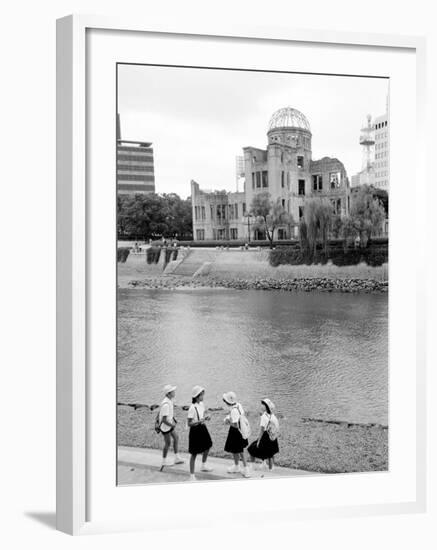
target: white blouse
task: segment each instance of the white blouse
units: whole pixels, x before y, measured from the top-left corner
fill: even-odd
[[[192,419],[195,423],[203,419],[205,415],[205,407],[202,401],[199,403],[191,404],[187,415],[188,419]]]

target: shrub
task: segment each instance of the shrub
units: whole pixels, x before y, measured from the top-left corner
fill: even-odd
[[[124,263],[125,263],[130,253],[130,248],[128,247],[119,247],[121,248],[117,248],[117,262]]]
[[[305,263],[305,257],[299,248],[284,246],[282,246],[270,251],[269,258],[270,264],[275,267],[279,265],[300,265]]]
[[[334,265],[339,266],[358,265],[362,260],[362,250],[352,248],[354,249],[349,249],[345,251],[337,251],[334,253],[330,250],[329,257]]]
[[[164,264],[166,265],[171,261],[173,254],[173,249],[168,247],[166,247],[165,249],[164,247],[165,255]]]
[[[378,247],[376,248],[369,248],[365,249],[363,256],[367,264],[371,266],[379,266],[383,264],[388,262],[388,252],[387,248]]]
[[[299,248],[286,246],[278,247],[270,252],[269,259],[270,265],[276,267],[279,265],[303,265],[326,264],[330,259],[335,266],[357,265],[364,260],[370,266],[380,266],[388,261],[388,246],[374,245],[364,249],[358,248],[349,248],[344,250],[340,241],[332,241],[326,254],[320,245],[317,247],[313,258],[309,251],[301,251]]]
[[[148,248],[147,251],[147,263],[150,264],[157,264],[159,261],[161,252],[161,248],[152,246],[152,247]]]
[[[185,247],[189,246],[192,248],[210,248],[223,247],[238,248],[246,245],[247,244],[252,248],[263,247],[261,248],[270,247],[270,242],[267,240],[259,241],[259,240],[248,242],[247,240],[239,239],[237,240],[215,240],[193,241],[179,241],[178,244]],[[299,246],[299,240],[276,240],[272,242],[276,246],[282,246],[286,245],[293,246]]]
[[[327,255],[324,250],[316,250],[312,262],[310,261],[308,262],[308,266],[310,264],[320,264],[324,265],[328,262],[329,256],[329,252]],[[308,256],[308,260],[310,260],[310,259]]]
[[[388,245],[388,237],[371,237],[368,242],[369,245]]]

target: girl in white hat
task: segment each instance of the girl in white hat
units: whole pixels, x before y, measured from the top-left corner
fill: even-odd
[[[244,477],[250,477],[250,472],[247,466],[244,450],[248,445],[248,440],[247,438],[250,434],[250,427],[241,404],[237,402],[235,393],[231,391],[223,394],[223,400],[229,407],[229,414],[225,419],[225,423],[230,424],[228,435],[225,444],[224,451],[233,454],[234,464],[228,469],[228,473],[242,473]],[[239,464],[240,458],[243,463],[243,469],[240,469]]]
[[[207,460],[209,451],[212,446],[212,441],[207,427],[204,423],[211,418],[205,412],[205,407],[203,402],[205,391],[203,387],[197,385],[192,388],[192,403],[188,411],[189,441],[190,465],[190,480],[195,480],[195,462],[198,454],[202,454],[202,462],[201,471],[208,472],[213,471],[207,464]]]
[[[273,470],[273,456],[279,452],[278,440],[279,428],[279,422],[274,413],[275,406],[271,400],[267,398],[261,400],[262,412],[260,420],[260,427],[258,439],[252,443],[248,448],[248,452],[251,458],[252,464],[257,458],[268,462],[269,470]]]
[[[165,396],[162,402],[158,413],[156,429],[164,436],[164,444],[162,456],[163,457],[161,470],[165,466],[172,466],[175,464],[181,464],[185,462],[178,453],[178,443],[179,439],[176,430],[176,420],[174,417],[174,401],[176,386],[166,385],[163,390]],[[167,456],[171,443],[172,439],[175,456],[174,460],[168,458]]]

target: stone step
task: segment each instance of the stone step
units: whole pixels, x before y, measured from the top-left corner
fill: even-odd
[[[173,274],[178,275],[192,276],[203,264],[195,264],[187,265],[181,264],[181,265],[177,267],[173,273]]]
[[[187,257],[177,266],[173,272],[176,275],[193,276],[198,269],[206,262],[214,262],[218,253],[220,253],[216,251],[206,250],[191,250]]]

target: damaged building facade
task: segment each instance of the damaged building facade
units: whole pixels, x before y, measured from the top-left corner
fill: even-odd
[[[191,181],[191,191],[193,214],[193,236],[195,240],[265,240],[265,234],[256,228],[255,221],[250,212],[252,201],[257,194],[269,192],[271,201],[281,204],[285,211],[291,215],[292,223],[279,227],[274,238],[280,240],[298,237],[299,223],[304,214],[306,200],[316,197],[326,198],[331,201],[334,213],[342,217],[349,214],[350,204],[350,186],[344,165],[336,158],[324,157],[318,160],[312,160],[312,135],[309,123],[305,115],[293,108],[287,107],[275,112],[270,120],[267,133],[267,148],[244,147],[244,190],[240,192],[212,191],[203,191],[197,182]]]

